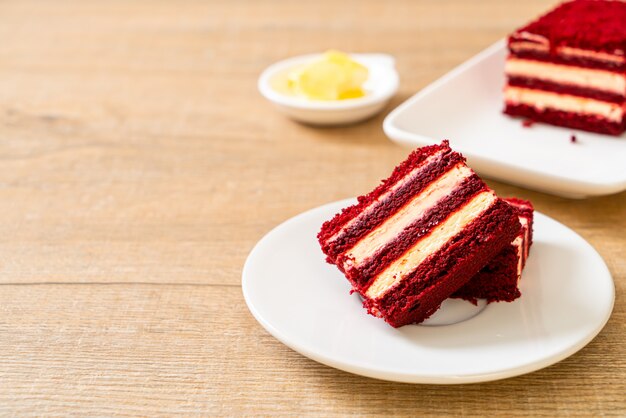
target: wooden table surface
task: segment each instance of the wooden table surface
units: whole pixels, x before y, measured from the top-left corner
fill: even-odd
[[[537,209],[572,228],[594,245],[607,262],[616,284],[616,307],[605,329],[586,348],[562,362],[532,374],[496,382],[459,386],[437,386],[398,384],[356,376],[315,363],[280,344],[253,319],[244,302],[240,282],[243,263],[254,244],[276,224],[311,207],[368,191],[408,153],[387,140],[380,127],[385,114],[353,127],[318,129],[295,124],[278,113],[256,92],[256,79],[264,67],[284,57],[334,48],[355,52],[382,51],[396,55],[402,89],[386,112],[441,75],[555,3],[551,1],[336,1],[305,2],[269,1],[98,1],[52,2],[6,0],[0,3],[0,394],[0,415],[211,415],[440,415],[626,415],[625,297],[626,287],[626,193],[587,200],[569,200],[490,181],[498,193],[532,199]]]

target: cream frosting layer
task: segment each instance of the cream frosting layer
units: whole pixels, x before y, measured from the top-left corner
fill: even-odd
[[[620,64],[626,62],[626,58],[623,51],[618,51],[614,54],[605,52],[564,46],[557,46],[555,51],[557,55],[567,58],[583,58],[603,62]],[[528,51],[544,53],[550,53],[550,47],[549,42],[545,37],[524,32],[521,32],[515,35],[521,40],[514,40],[510,42],[509,47],[513,52],[521,52]]]
[[[549,63],[538,61],[510,57],[506,60],[505,69],[506,76],[513,76],[537,79],[562,84],[605,91],[622,95],[626,95],[626,74],[602,70]]]
[[[524,259],[527,259],[529,250],[530,232],[529,220],[525,217],[520,217],[519,219],[522,227],[523,233],[524,239],[523,237]]]
[[[519,278],[520,279],[523,267],[523,259],[522,236],[518,236],[512,243],[516,250],[517,258],[517,276],[519,282]]]
[[[534,107],[539,110],[550,109],[567,112],[593,115],[598,116],[613,122],[621,122],[624,114],[624,107],[619,104],[607,102],[589,98],[555,93],[532,89],[510,86],[506,86],[504,91],[505,101],[510,104],[521,104]]]
[[[517,267],[518,282],[520,278],[523,268],[524,259],[527,255],[528,230],[528,220],[524,217],[520,216],[519,221],[522,227],[522,230],[517,237],[513,240],[511,244],[516,247],[516,251],[518,260]]]
[[[348,222],[338,231],[329,238],[327,242],[331,242],[335,240],[346,230],[356,223],[368,217],[376,204],[386,199],[387,198],[401,187],[415,178],[426,166],[440,158],[444,151],[445,150],[439,150],[427,158],[421,163],[400,179],[384,193],[366,207],[355,217]]]
[[[414,222],[421,218],[440,201],[456,189],[464,180],[472,175],[473,171],[465,164],[461,163],[444,173],[420,193],[415,196],[403,207],[364,237],[352,248],[345,253],[347,261],[343,267],[357,266],[377,252],[394,239],[405,229]]]
[[[366,291],[366,296],[372,299],[379,298],[417,268],[421,263],[441,249],[444,245],[461,232],[471,222],[477,218],[494,204],[497,198],[492,191],[486,191],[476,195],[463,206],[432,230],[430,234],[424,237],[378,275]]]

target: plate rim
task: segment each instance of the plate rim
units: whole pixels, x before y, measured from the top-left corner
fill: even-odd
[[[391,111],[385,118],[383,122],[383,130],[387,137],[397,144],[413,147],[436,144],[440,142],[442,138],[433,138],[399,128],[396,123],[397,118],[417,102],[428,96],[447,83],[506,47],[506,39],[502,38],[446,73],[410,97]],[[544,181],[561,186],[565,190],[561,193],[557,193],[553,190],[548,193],[571,197],[578,197],[599,196],[615,194],[626,190],[626,175],[622,179],[600,182],[581,179],[574,179],[561,175],[547,173],[540,170],[530,169],[520,164],[503,163],[494,158],[476,154],[461,144],[455,144],[456,149],[470,159],[482,166],[486,164],[514,172],[510,177],[529,176],[540,176]],[[509,183],[511,180],[498,175],[493,175],[493,177]],[[524,187],[532,188],[526,183],[519,183]],[[491,173],[486,172],[485,176],[490,177]],[[567,187],[562,186],[567,183]]]
[[[271,335],[286,346],[306,357],[324,365],[354,374],[381,380],[417,384],[464,384],[494,381],[526,374],[542,369],[557,363],[569,357],[579,351],[591,342],[605,327],[613,312],[615,300],[615,284],[610,271],[604,260],[597,250],[573,229],[536,210],[535,214],[555,223],[576,235],[594,254],[599,260],[612,285],[610,286],[611,294],[610,306],[605,316],[588,336],[577,343],[541,360],[492,373],[456,374],[423,374],[392,372],[383,369],[351,362],[339,362],[311,350],[280,331],[271,323],[265,319],[252,302],[247,283],[250,276],[250,264],[254,254],[277,230],[286,228],[291,224],[295,223],[315,212],[326,210],[332,207],[342,207],[353,202],[356,198],[349,198],[328,203],[302,212],[280,223],[265,234],[254,246],[247,257],[242,270],[242,291],[244,299],[249,310],[258,323]]]

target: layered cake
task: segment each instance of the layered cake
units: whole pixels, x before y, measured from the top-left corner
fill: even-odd
[[[360,294],[369,313],[383,318],[394,327],[421,322],[435,312],[443,301],[467,282],[497,254],[501,252],[518,234],[521,227],[515,210],[500,198],[466,165],[464,157],[450,149],[448,141],[415,150],[372,192],[358,198],[358,203],[345,209],[331,220],[324,223],[318,235],[319,242],[330,263],[335,264],[351,283],[354,291]]]
[[[625,1],[577,0],[562,4],[545,15],[516,31],[508,39],[509,54],[505,66],[507,81],[504,91],[506,105],[505,113],[551,124],[607,134],[618,135],[626,129],[626,8]]]
[[[531,202],[514,198],[503,199],[516,210],[521,226],[521,230],[508,246],[497,255],[467,283],[452,296],[474,301],[478,299],[485,299],[489,302],[500,301],[513,301],[521,295],[518,285],[532,242],[533,208]]]

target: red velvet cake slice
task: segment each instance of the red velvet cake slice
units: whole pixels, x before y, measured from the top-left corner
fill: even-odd
[[[417,149],[393,171],[392,175],[367,195],[358,198],[358,203],[345,209],[331,220],[324,223],[318,235],[319,242],[329,262],[337,266],[364,300],[364,305],[372,315],[382,317],[394,327],[421,322],[435,312],[443,301],[462,286],[512,241],[519,232],[520,224],[513,208],[501,199],[466,165],[464,157],[450,149],[448,142]]]
[[[531,202],[514,198],[506,198],[505,201],[515,208],[522,228],[517,236],[509,245],[496,256],[474,277],[452,296],[474,301],[478,299],[485,299],[489,302],[500,301],[510,302],[521,296],[518,284],[527,259],[532,241],[533,207]]]
[[[505,70],[507,81],[504,91],[506,105],[505,113],[551,124],[613,135],[620,135],[626,128],[626,2],[603,0],[577,0],[561,4],[553,10],[513,33],[508,40],[509,55],[506,61]]]

